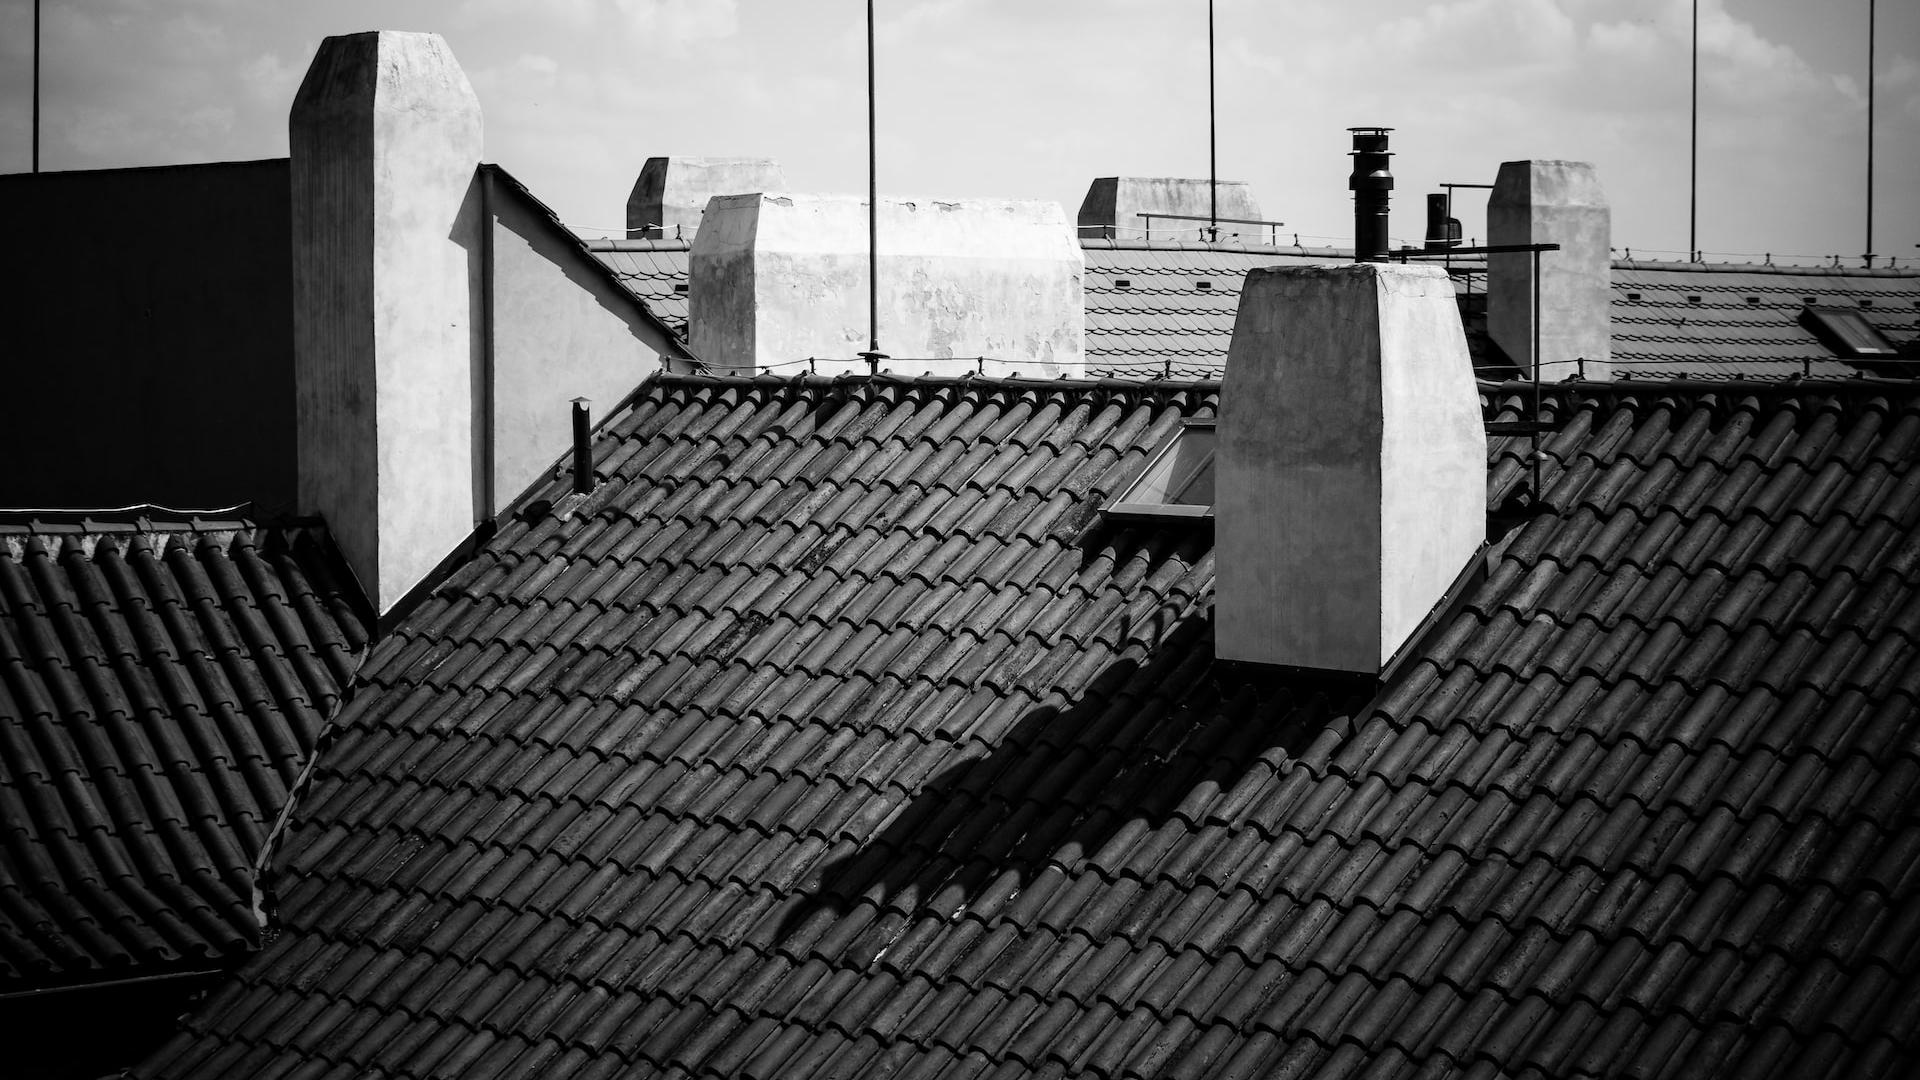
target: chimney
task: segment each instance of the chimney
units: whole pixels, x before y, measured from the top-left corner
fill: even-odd
[[[290,118],[290,183],[293,254],[292,272],[298,508],[322,516],[376,608],[384,613],[473,530],[479,493],[474,462],[474,365],[484,349],[470,314],[478,277],[482,227],[475,173],[482,150],[482,117],[474,92],[445,42],[434,34],[376,32],[326,38],[297,92]]]
[[[1441,251],[1461,245],[1462,227],[1458,219],[1450,216],[1450,194],[1444,192],[1427,194],[1427,228],[1423,247],[1428,251]]]
[[[1579,374],[1598,380],[1610,379],[1610,208],[1592,165],[1581,161],[1509,161],[1501,164],[1487,210],[1490,245],[1558,244],[1559,250],[1539,253],[1539,378],[1555,382]],[[1528,376],[1535,374],[1534,335],[1533,257],[1530,252],[1489,255],[1488,296],[1488,330],[1495,343]]]
[[[1389,133],[1394,129],[1382,127],[1351,127],[1353,165],[1348,187],[1354,192],[1355,234],[1355,262],[1383,262],[1389,246],[1389,202],[1394,180],[1389,170]]]
[[[627,202],[627,239],[692,239],[697,231],[707,203],[713,196],[784,190],[787,186],[782,167],[772,158],[738,157],[650,157],[645,163]]]
[[[1204,240],[1213,201],[1213,190],[1208,179],[1124,177],[1094,178],[1078,211],[1078,237],[1099,239]],[[1239,234],[1265,243],[1271,236],[1258,225],[1244,224],[1265,220],[1248,181],[1218,181],[1218,219],[1229,222],[1219,228],[1221,237]]]
[[[879,213],[879,339],[889,370],[901,373],[1017,375],[1036,378],[1084,375],[1083,255],[1057,202],[882,197]],[[809,357],[820,374],[867,374],[868,363],[855,357],[869,341],[868,204],[861,196],[760,194],[715,197],[690,251],[689,320],[692,350],[714,368],[741,373],[806,371]]]
[[[1245,279],[1224,375],[1216,472],[1216,652],[1220,659],[1376,676],[1444,595],[1485,539],[1485,431],[1453,287],[1442,267],[1361,262],[1349,265],[1255,269]]]

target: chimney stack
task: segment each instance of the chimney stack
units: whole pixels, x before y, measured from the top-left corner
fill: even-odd
[[[896,373],[1017,375],[1031,378],[1076,377],[1084,373],[1084,257],[1058,203],[983,199],[883,198],[879,210],[879,333],[892,357],[883,366]],[[856,356],[868,343],[868,214],[864,196],[760,194],[715,197],[690,252],[689,309],[692,350],[715,369],[748,374],[769,370],[789,374],[810,357],[818,374],[869,374],[869,364]]]
[[[749,157],[650,157],[645,163],[627,202],[627,239],[693,239],[708,202],[713,196],[785,190],[787,185],[782,167],[774,159]]]
[[[1486,446],[1482,416],[1452,283],[1441,267],[1366,264],[1255,269],[1245,279],[1224,375],[1216,463],[1216,653],[1220,659],[1376,676],[1444,595],[1485,539]]]
[[[1389,202],[1394,180],[1389,170],[1388,134],[1394,129],[1382,127],[1351,127],[1353,165],[1348,185],[1354,193],[1355,232],[1355,262],[1384,262],[1389,244]]]
[[[1206,219],[1213,206],[1213,187],[1206,178],[1103,177],[1092,180],[1076,217],[1079,238],[1134,240],[1205,240],[1208,223]],[[1266,241],[1270,236],[1262,226],[1244,224],[1265,220],[1257,200],[1247,181],[1223,180],[1217,184],[1218,220],[1229,222],[1219,230],[1227,237],[1239,233],[1253,240]]]
[[[1450,194],[1444,192],[1427,194],[1427,228],[1423,246],[1429,251],[1442,251],[1461,245],[1462,229],[1459,221],[1450,215]]]
[[[1557,381],[1579,374],[1590,380],[1610,379],[1610,209],[1591,163],[1567,161],[1531,160],[1502,163],[1487,208],[1490,245],[1560,244],[1559,250],[1539,253],[1539,358],[1534,357],[1533,253],[1498,253],[1488,256],[1488,330],[1495,343],[1529,377],[1537,370],[1542,381]]]
[[[298,504],[301,512],[321,515],[378,611],[385,612],[471,532],[482,493],[475,464],[475,366],[486,350],[470,308],[478,288],[483,226],[476,170],[482,151],[482,116],[475,93],[444,40],[430,33],[373,32],[326,38],[297,92],[290,115],[290,182]]]

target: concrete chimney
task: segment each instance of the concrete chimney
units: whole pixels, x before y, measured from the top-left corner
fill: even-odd
[[[1208,218],[1216,193],[1206,178],[1105,177],[1093,179],[1080,207],[1077,219],[1080,238],[1189,240],[1203,240],[1208,221],[1154,218],[1151,222],[1139,215],[1183,215],[1190,218]],[[1264,220],[1257,200],[1248,182],[1223,180],[1217,185],[1217,219]],[[1259,226],[1230,223],[1219,227],[1222,238],[1238,234],[1251,240],[1266,241],[1269,234]]]
[[[1415,630],[1476,553],[1485,537],[1486,435],[1452,283],[1440,267],[1357,262],[1340,266],[1254,269],[1245,280],[1224,376],[1216,458],[1216,654],[1222,659],[1375,676]]]
[[[1538,160],[1505,162],[1500,167],[1487,209],[1490,245],[1558,243],[1561,249],[1539,254],[1539,378],[1555,382],[1584,372],[1585,379],[1610,379],[1610,208],[1592,165],[1584,162]],[[1525,375],[1533,375],[1533,257],[1529,252],[1489,255],[1488,322],[1490,336]]]
[[[900,373],[1019,375],[1034,378],[1084,375],[1083,255],[1057,203],[999,200],[882,197],[879,216],[879,345],[890,358],[881,367]],[[866,374],[867,363],[855,357],[869,342],[868,203],[858,196],[761,194],[715,197],[690,251],[689,322],[692,351],[721,371],[795,373],[809,357],[821,374]]]
[[[474,173],[482,152],[482,117],[474,92],[445,42],[434,34],[374,32],[325,39],[296,96],[289,121],[298,506],[322,516],[378,611],[386,611],[471,532],[476,519],[474,368],[482,347],[470,314],[477,291],[482,224]]]
[[[785,190],[787,185],[782,167],[772,158],[736,157],[655,157],[647,159],[627,203],[627,239],[693,239],[708,202],[713,196]]]

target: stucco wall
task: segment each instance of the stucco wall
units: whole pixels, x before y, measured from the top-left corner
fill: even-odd
[[[648,344],[659,332],[642,321],[629,297],[584,253],[555,232],[542,214],[518,200],[501,184],[487,194],[495,224],[492,239],[493,389],[492,508],[508,505],[571,448],[571,398],[590,397],[596,422],[661,365],[657,345]]]
[[[1474,380],[1451,282],[1439,266],[1354,265],[1254,269],[1246,279],[1223,381],[1216,473],[1216,648],[1225,659],[1376,675],[1465,566],[1485,536],[1485,439]]]
[[[905,373],[976,371],[975,357],[988,357],[985,373],[1049,377],[1084,373],[1083,255],[1057,203],[998,200],[882,197],[879,225],[879,343],[888,369]],[[693,351],[716,369],[794,371],[793,362],[815,356],[821,373],[864,373],[867,365],[855,357],[869,341],[868,215],[865,200],[856,196],[755,194],[714,199],[690,254],[690,332]]]
[[[697,232],[707,203],[714,196],[785,190],[787,185],[783,169],[774,159],[745,157],[656,157],[647,159],[626,204],[628,239],[691,239]]]
[[[1142,219],[1139,213],[1172,214],[1253,220],[1265,220],[1257,201],[1247,181],[1221,180],[1217,186],[1217,210],[1212,209],[1216,195],[1208,179],[1128,177],[1106,177],[1093,180],[1078,212],[1079,236],[1089,238],[1186,240],[1204,239],[1205,221]],[[1264,241],[1269,233],[1257,226],[1230,224],[1220,226],[1220,239],[1237,236]]]
[[[1489,242],[1494,245],[1558,243],[1561,250],[1540,253],[1540,378],[1552,382],[1576,375],[1595,380],[1611,378],[1611,287],[1610,208],[1593,166],[1584,162],[1542,160],[1502,162],[1488,203]],[[1524,372],[1530,372],[1533,343],[1532,255],[1528,254],[1489,255],[1488,326],[1490,336]]]
[[[7,286],[6,406],[0,428],[0,506],[95,508],[152,502],[184,508],[209,508],[253,500],[268,512],[292,507],[295,486],[287,160],[0,176],[0,198],[8,207],[8,237],[18,269]]]

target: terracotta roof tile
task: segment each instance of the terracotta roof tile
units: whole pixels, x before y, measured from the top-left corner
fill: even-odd
[[[1912,392],[1867,381],[1714,391],[1682,385],[1550,388],[1546,507],[1493,551],[1486,579],[1371,700],[1212,663],[1210,538],[1203,530],[1105,525],[1090,514],[1125,461],[1181,416],[1214,409],[1213,386],[965,380],[740,380],[657,378],[602,435],[603,491],[569,516],[509,523],[399,629],[358,687],[280,853],[285,932],[141,1071],[155,1077],[254,1069],[603,1075],[956,1076],[1897,1075],[1912,1063],[1910,1002],[1920,945],[1920,831],[1907,819],[1920,772],[1912,731],[1920,653]],[[1489,440],[1489,503],[1497,506],[1524,477],[1501,437]],[[1485,385],[1488,414],[1515,417],[1514,387]]]
[[[262,527],[247,521],[158,516],[149,510],[114,514],[10,513],[0,516],[0,813],[8,825],[0,883],[0,993],[221,965],[253,949],[261,934],[252,910],[253,864],[367,641],[366,623],[324,530],[314,526]]]

